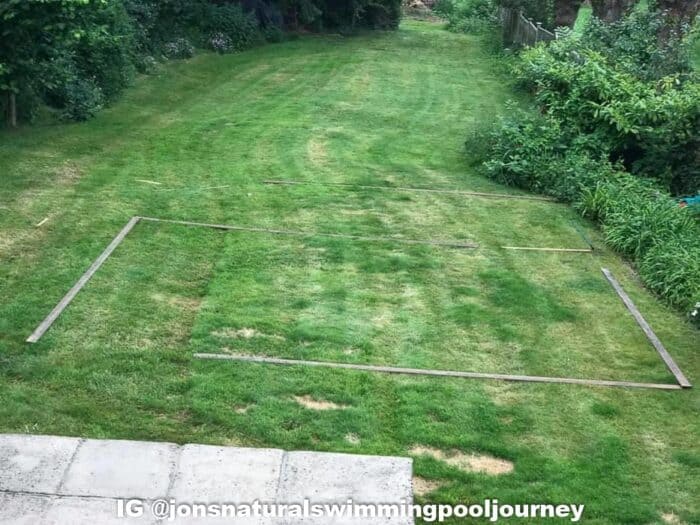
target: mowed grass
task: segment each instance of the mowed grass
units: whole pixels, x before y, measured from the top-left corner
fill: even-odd
[[[465,471],[433,458],[416,455],[414,474],[433,483],[433,492],[417,499],[458,503],[494,497],[503,502],[584,502],[589,523],[700,522],[696,493],[700,492],[699,399],[695,390],[671,392],[391,376],[360,372],[193,360],[193,352],[239,353],[432,368],[665,382],[673,380],[600,273],[601,265],[612,269],[692,381],[698,377],[698,332],[645,291],[627,265],[602,247],[597,234],[564,205],[524,200],[498,200],[443,194],[362,190],[322,185],[266,186],[262,180],[276,179],[508,192],[471,170],[462,143],[468,129],[492,121],[513,94],[496,58],[483,49],[479,38],[449,34],[427,23],[406,22],[399,31],[354,37],[312,36],[231,56],[204,55],[165,67],[158,76],[142,79],[121,101],[87,124],[38,126],[0,135],[0,297],[0,431],[276,447],[409,456],[416,446],[492,456],[513,462],[513,473],[498,475]],[[228,232],[150,222],[140,223],[40,342],[30,346],[23,341],[128,219],[132,215],[403,239],[469,240],[480,244],[477,250],[328,238]],[[586,248],[577,228],[585,230],[598,249],[594,255],[511,252],[502,245]],[[318,411],[299,404],[306,397],[337,404],[337,409]]]

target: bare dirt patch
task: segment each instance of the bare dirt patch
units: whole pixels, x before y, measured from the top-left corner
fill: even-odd
[[[333,410],[339,410],[349,408],[347,405],[341,405],[325,400],[316,400],[310,396],[306,395],[304,396],[294,396],[294,400],[299,404],[309,409],[314,410],[320,411]]]
[[[478,472],[493,475],[500,475],[507,474],[513,471],[514,467],[513,462],[487,455],[477,454],[465,454],[458,450],[447,451],[419,445],[415,445],[410,451],[411,455],[422,456],[428,456],[464,471],[467,472]]]
[[[200,298],[184,297],[184,296],[156,293],[151,295],[152,298],[158,302],[165,303],[170,306],[190,311],[198,310],[201,305],[202,299]]]
[[[679,517],[674,513],[670,512],[671,513],[664,513],[661,515],[662,521],[670,525],[681,525],[682,523]]]
[[[345,440],[349,443],[353,445],[359,445],[361,441],[359,436],[357,434],[353,433],[349,433],[345,435]]]
[[[284,337],[277,335],[263,333],[253,328],[244,327],[239,329],[233,328],[226,328],[212,332],[215,337],[233,339],[241,339],[264,338],[279,340],[284,340]]]
[[[440,481],[434,480],[428,480],[417,476],[413,476],[412,481],[413,491],[415,495],[420,496],[425,496],[435,491],[445,485],[445,483]]]
[[[73,165],[66,163],[56,168],[55,171],[56,183],[63,185],[69,185],[74,183],[78,181],[82,176],[82,171],[77,167]]]

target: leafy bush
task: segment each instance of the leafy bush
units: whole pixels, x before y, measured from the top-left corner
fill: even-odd
[[[213,33],[209,39],[209,45],[211,49],[219,53],[227,53],[233,51],[233,43],[231,39],[228,35],[219,32],[219,33]]]
[[[208,10],[207,17],[205,24],[205,29],[213,35],[219,35],[224,37],[224,43],[229,45],[227,51],[238,51],[246,49],[262,41],[262,36],[260,32],[258,22],[254,15],[244,12],[241,6],[237,4],[225,4],[223,5],[211,5]]]
[[[658,38],[659,34],[666,25],[663,14],[655,10],[635,9],[627,16],[615,22],[607,23],[593,17],[588,22],[585,32],[585,44],[587,48],[601,53],[609,60],[615,61],[616,66],[642,80],[655,80],[669,75],[682,74],[686,75],[692,71],[691,56],[692,38],[685,38],[686,32],[673,31],[665,38]]]
[[[193,57],[195,53],[195,48],[186,38],[181,37],[165,44],[163,48],[163,52],[166,57],[172,59],[184,59]]]
[[[455,32],[474,33],[480,33],[494,28],[498,21],[498,7],[495,0],[442,0],[433,8],[436,12],[448,20],[448,29]]]
[[[646,82],[623,70],[600,53],[586,48],[579,37],[572,36],[555,41],[548,46],[540,46],[524,51],[515,73],[522,84],[535,92],[537,101],[543,109],[561,121],[566,129],[595,141],[608,152],[612,162],[620,161],[635,175],[655,178],[676,194],[695,191],[700,184],[700,84],[693,81],[683,81],[678,75],[668,76],[654,82]]]
[[[61,112],[61,119],[66,120],[83,121],[91,118],[102,109],[104,102],[104,96],[101,90],[93,80],[77,78],[62,86],[64,93],[64,106]]]

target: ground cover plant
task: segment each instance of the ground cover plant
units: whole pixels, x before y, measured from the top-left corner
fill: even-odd
[[[262,180],[277,179],[415,186],[519,193],[478,174],[464,158],[463,129],[489,124],[514,95],[496,57],[483,47],[482,37],[444,32],[439,25],[409,20],[397,31],[352,37],[314,35],[233,55],[206,54],[162,68],[157,75],[137,80],[135,87],[89,122],[24,128],[0,134],[0,297],[0,431],[274,447],[415,456],[417,499],[453,503],[496,497],[501,501],[583,502],[590,523],[698,522],[700,512],[693,494],[700,491],[697,390],[666,392],[386,376],[366,373],[196,361],[194,351],[238,351],[426,366],[537,371],[670,382],[671,378],[598,271],[610,266],[691,380],[698,378],[698,331],[642,287],[635,273],[604,244],[593,226],[564,204],[344,189],[330,186],[268,187]],[[388,243],[370,244],[315,238],[287,238],[145,223],[134,230],[39,344],[27,345],[24,339],[132,215],[367,235],[474,240],[483,246],[475,252]],[[517,244],[586,248],[574,225],[586,232],[598,249],[595,254],[510,253],[499,246]],[[476,455],[489,469],[469,468],[468,455]]]

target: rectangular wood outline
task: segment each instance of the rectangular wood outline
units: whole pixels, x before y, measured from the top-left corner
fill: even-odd
[[[480,379],[492,379],[509,381],[572,384],[595,386],[641,388],[669,390],[678,390],[692,386],[646,321],[609,270],[602,268],[603,273],[634,317],[676,379],[678,384],[667,384],[535,376],[404,368],[331,362],[296,360],[250,356],[236,356],[224,354],[195,354],[195,358],[244,361],[286,365],[300,365],[350,369],[385,373]],[[424,241],[377,237],[367,237],[339,234],[319,234],[307,232],[203,223],[197,222],[133,216],[98,257],[25,341],[31,343],[37,343],[80,291],[138,223],[143,220],[154,222],[211,228],[215,229],[300,236],[323,236],[365,241],[402,242],[464,248],[474,246],[437,241]]]

